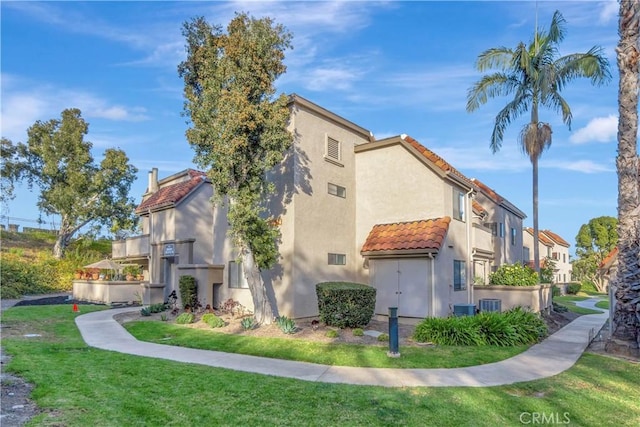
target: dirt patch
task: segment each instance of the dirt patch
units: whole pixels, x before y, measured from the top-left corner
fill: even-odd
[[[246,331],[241,325],[242,317],[229,314],[214,310],[213,313],[225,321],[225,327],[215,328],[216,332],[246,336],[279,338],[329,343],[345,343],[384,346],[389,346],[387,341],[378,341],[377,336],[381,334],[389,334],[388,322],[372,320],[366,327],[360,329],[365,333],[362,337],[354,334],[354,329],[350,328],[341,329],[324,325],[316,319],[308,319],[296,321],[297,331],[293,334],[284,334],[277,324],[262,325]],[[150,316],[142,316],[138,310],[132,312],[119,314],[114,317],[121,324],[133,321],[156,321],[165,318],[167,322],[175,322],[176,316],[169,313],[155,313]],[[425,345],[419,343],[415,343],[411,338],[415,329],[415,325],[400,324],[398,327],[399,345]],[[200,320],[203,313],[198,313],[196,317],[196,322],[185,326],[196,329],[212,330],[211,326]],[[336,338],[327,337],[330,330],[339,333]]]
[[[2,401],[0,415],[0,424],[4,427],[13,427],[22,426],[35,416],[41,412],[33,401],[29,399],[33,386],[29,384],[19,377],[5,372],[4,366],[10,361],[10,357],[1,352],[0,355],[1,366],[0,371],[0,401]]]

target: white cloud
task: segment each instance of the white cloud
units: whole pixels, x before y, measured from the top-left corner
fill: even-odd
[[[600,13],[599,19],[600,23],[605,24],[609,22],[613,17],[617,17],[619,13],[619,5],[617,1],[613,0],[614,1],[606,1],[601,3],[602,9]]]
[[[80,89],[61,88],[48,84],[35,83],[15,76],[10,76],[2,74],[2,99],[1,114],[2,136],[15,141],[24,141],[26,137],[26,130],[38,120],[44,121],[60,117],[60,113],[66,108],[79,108],[84,118],[89,122],[94,118],[116,121],[137,122],[148,120],[145,108],[138,106],[129,107],[116,104],[99,96]]]
[[[549,168],[579,172],[587,174],[590,174],[614,171],[614,168],[603,164],[599,164],[590,160],[576,160],[574,161],[547,161],[539,163],[541,168]]]
[[[582,144],[590,142],[610,142],[616,139],[618,124],[618,118],[612,114],[606,117],[598,117],[591,120],[588,124],[571,135],[569,139],[571,143],[578,144]]]
[[[331,90],[347,90],[351,88],[353,83],[359,79],[362,74],[362,71],[356,69],[342,68],[318,68],[313,70],[307,75],[307,79],[304,83],[307,89],[316,91]]]

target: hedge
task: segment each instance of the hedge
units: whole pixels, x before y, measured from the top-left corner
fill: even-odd
[[[366,326],[370,321],[374,313],[376,297],[376,289],[370,286],[364,284],[347,282],[324,282],[316,284],[316,290],[320,320],[327,325],[342,328],[348,327],[352,328]]]

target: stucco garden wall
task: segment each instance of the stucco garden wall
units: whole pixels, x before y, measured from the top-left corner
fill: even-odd
[[[480,299],[500,299],[502,311],[508,310],[514,307],[519,306],[530,309],[535,312],[548,311],[552,305],[552,286],[549,284],[541,284],[534,286],[516,286],[488,285],[474,286],[473,290],[474,294],[474,300],[478,308],[480,307]]]

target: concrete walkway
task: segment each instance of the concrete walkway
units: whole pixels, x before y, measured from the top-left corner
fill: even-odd
[[[117,314],[136,310],[140,308],[124,308],[94,312],[76,317],[75,321],[86,343],[92,347],[134,355],[223,368],[234,370],[310,381],[393,387],[420,386],[436,387],[449,386],[483,387],[509,384],[549,377],[560,373],[572,367],[588,345],[591,339],[607,321],[608,313],[581,316],[542,342],[515,357],[495,363],[464,368],[432,369],[360,368],[355,367],[331,366],[204,350],[193,349],[138,341],[123,328],[113,317]],[[598,299],[591,299],[577,303],[582,307],[593,308]]]

